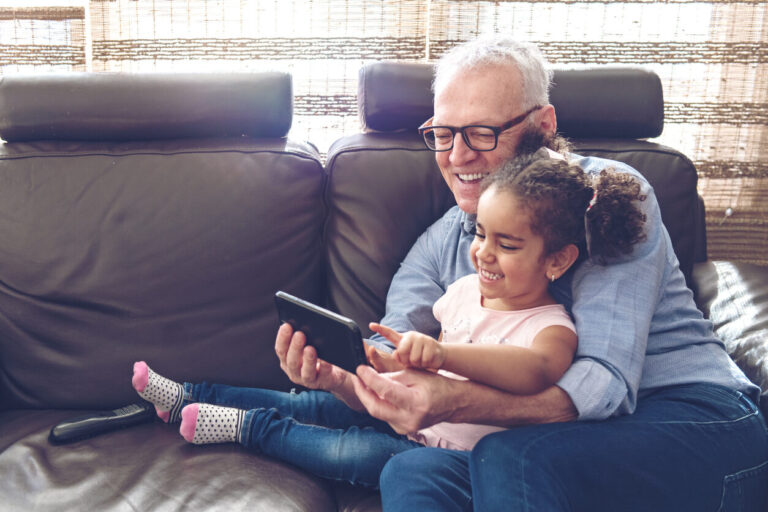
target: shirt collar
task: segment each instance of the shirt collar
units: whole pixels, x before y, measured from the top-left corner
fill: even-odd
[[[475,234],[476,226],[476,215],[472,214],[468,214],[461,209],[461,216],[460,218],[462,229],[464,232],[472,236],[476,235]]]

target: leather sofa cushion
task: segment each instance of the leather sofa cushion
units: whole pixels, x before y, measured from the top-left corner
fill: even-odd
[[[281,462],[249,452],[238,445],[209,445],[202,447],[184,443],[178,432],[178,426],[165,425],[159,421],[113,432],[69,445],[53,446],[46,439],[50,426],[80,412],[76,411],[13,410],[0,412],[0,483],[1,509],[8,511],[36,510],[41,511],[112,511],[141,510],[226,512],[245,510],[257,512],[290,511],[334,512],[338,510],[333,486],[328,482]],[[364,497],[349,496],[354,504]]]
[[[101,409],[134,401],[136,396],[130,385],[131,364],[144,358],[159,372],[175,379],[219,381],[237,385],[289,388],[289,382],[279,368],[272,345],[279,324],[272,296],[279,288],[314,301],[322,301],[323,266],[320,248],[324,213],[322,194],[325,177],[318,155],[312,147],[282,139],[237,139],[197,139],[127,143],[63,142],[10,143],[0,146],[0,312],[0,408],[82,408]]]
[[[620,141],[609,139],[578,139],[573,141],[574,151],[579,154],[596,156],[624,162],[639,171],[652,185],[659,204],[664,224],[669,234],[682,271],[691,287],[691,276],[694,263],[699,256],[699,245],[706,242],[702,241],[705,219],[700,205],[697,187],[698,174],[692,162],[680,152],[668,147],[643,141]]]
[[[370,334],[367,323],[380,320],[383,315],[385,299],[391,279],[409,249],[424,230],[456,203],[437,167],[433,153],[427,150],[420,138],[410,133],[374,133],[344,137],[330,148],[326,165],[329,174],[327,191],[328,217],[325,230],[325,239],[328,267],[328,290],[332,306],[358,323],[365,336]]]
[[[709,261],[695,265],[694,270],[694,291],[698,306],[714,324],[715,333],[723,341],[730,356],[748,377],[762,389],[760,404],[762,410],[768,417],[768,267],[740,262],[716,261]]]

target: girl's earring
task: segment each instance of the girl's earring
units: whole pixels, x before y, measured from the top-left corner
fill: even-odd
[[[553,273],[550,277],[551,281],[551,282],[555,283],[554,282],[556,278],[556,277]]]

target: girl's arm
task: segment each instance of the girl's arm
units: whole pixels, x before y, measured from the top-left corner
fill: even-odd
[[[397,347],[395,358],[405,366],[429,369],[443,369],[481,383],[518,394],[535,394],[556,383],[571,364],[577,345],[577,335],[568,328],[557,325],[544,328],[537,334],[530,348],[506,345],[442,344],[430,337],[413,331],[401,334],[385,326],[373,323],[370,328],[391,340]]]
[[[577,344],[577,337],[575,332],[563,326],[555,325],[543,329],[537,334],[530,348],[508,345],[440,344],[445,355],[443,363],[440,368],[460,375],[474,381],[502,389],[517,394],[529,395],[540,392],[557,382],[569,367],[573,359]]]

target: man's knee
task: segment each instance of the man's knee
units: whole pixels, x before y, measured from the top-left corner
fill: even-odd
[[[381,473],[379,482],[382,493],[387,492],[398,492],[398,483],[399,475],[403,475],[402,471],[408,471],[403,467],[411,467],[411,463],[408,459],[407,454],[416,450],[411,450],[399,453],[388,460],[384,466]]]
[[[385,465],[381,473],[380,480],[380,484],[382,491],[391,489],[393,493],[401,492],[404,487],[411,485],[420,485],[419,479],[422,478],[426,480],[433,469],[438,470],[440,469],[431,467],[435,461],[435,457],[430,457],[428,453],[432,450],[414,449],[399,453],[392,457]]]
[[[471,487],[469,478],[468,453],[432,448],[418,448],[397,454],[388,461],[381,472],[380,483],[383,504],[385,510],[429,510],[460,511],[471,510]]]
[[[503,469],[510,470],[519,465],[533,466],[544,470],[552,465],[556,465],[558,459],[562,458],[563,450],[547,440],[546,435],[542,436],[538,434],[530,435],[522,429],[518,431],[511,430],[489,435],[481,439],[475,446],[471,453],[471,464],[479,469],[487,469],[497,473]]]
[[[470,470],[474,505],[477,510],[500,510],[506,508],[513,510],[569,510],[566,497],[559,485],[558,467],[562,461],[562,454],[546,440],[546,436],[530,435],[522,430],[511,430],[487,436],[476,444],[470,456]]]

